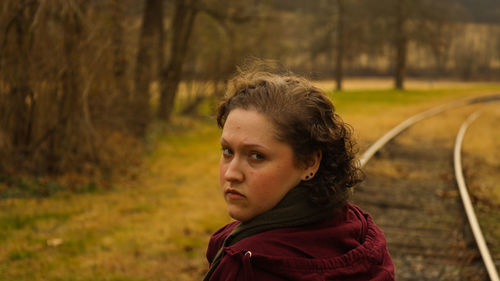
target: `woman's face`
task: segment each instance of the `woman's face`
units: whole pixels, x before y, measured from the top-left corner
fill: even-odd
[[[294,164],[294,156],[291,146],[276,139],[274,126],[265,116],[254,110],[233,109],[229,114],[226,120],[221,137],[222,155],[220,161],[220,184],[227,206],[229,215],[236,220],[244,222],[273,208],[285,195],[289,190],[298,185],[306,171]]]

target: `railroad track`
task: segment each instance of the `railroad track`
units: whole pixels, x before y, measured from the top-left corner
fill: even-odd
[[[457,185],[453,160],[456,137],[461,121],[457,122],[457,113],[449,113],[453,110],[469,105],[492,102],[500,100],[500,95],[490,96],[457,101],[427,111],[410,118],[390,131],[367,150],[360,159],[368,178],[355,191],[352,201],[370,213],[386,235],[389,250],[395,264],[396,280],[491,280],[498,280],[491,268],[486,269],[484,260],[470,226]],[[437,122],[443,122],[454,129],[441,129]],[[492,253],[499,265],[500,253]]]

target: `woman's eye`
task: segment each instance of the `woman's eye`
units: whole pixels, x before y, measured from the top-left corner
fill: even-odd
[[[233,153],[231,149],[226,147],[222,147],[222,152],[223,156],[228,157],[232,155]]]
[[[252,152],[250,156],[253,160],[263,160],[265,158],[263,154],[256,152]]]

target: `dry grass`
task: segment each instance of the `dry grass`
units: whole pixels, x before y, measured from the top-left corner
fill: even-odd
[[[199,280],[207,266],[204,254],[209,235],[228,220],[216,181],[218,169],[218,132],[213,124],[176,120],[182,124],[182,131],[159,140],[157,148],[150,158],[148,168],[136,182],[122,184],[119,190],[98,194],[60,194],[54,197],[40,200],[30,199],[11,199],[0,201],[0,280]]]
[[[492,249],[492,253],[498,258],[500,258],[500,228],[498,227],[500,220],[500,143],[500,131],[498,127],[500,120],[499,102],[479,108],[481,115],[470,126],[464,139],[463,150],[462,149],[464,172],[468,187],[476,207],[479,219],[486,239]]]
[[[471,124],[464,139],[462,152],[464,173],[469,191],[473,200],[481,227],[491,249],[492,254],[498,259],[500,256],[500,228],[498,227],[500,220],[500,160],[498,157],[500,154],[500,132],[497,128],[500,120],[499,102],[488,105],[477,109],[481,113],[480,117]]]

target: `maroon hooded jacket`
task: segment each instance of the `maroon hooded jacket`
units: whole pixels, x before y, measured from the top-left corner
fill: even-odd
[[[358,207],[347,203],[342,213],[333,219],[301,227],[283,228],[266,231],[246,238],[225,249],[220,263],[211,276],[210,280],[214,281],[237,280],[255,280],[259,281],[286,280],[394,280],[394,269],[392,261],[386,246],[386,241],[382,232],[374,223],[369,214],[365,213]],[[232,222],[222,228],[212,235],[207,251],[207,260],[211,263],[224,240],[240,222]]]

